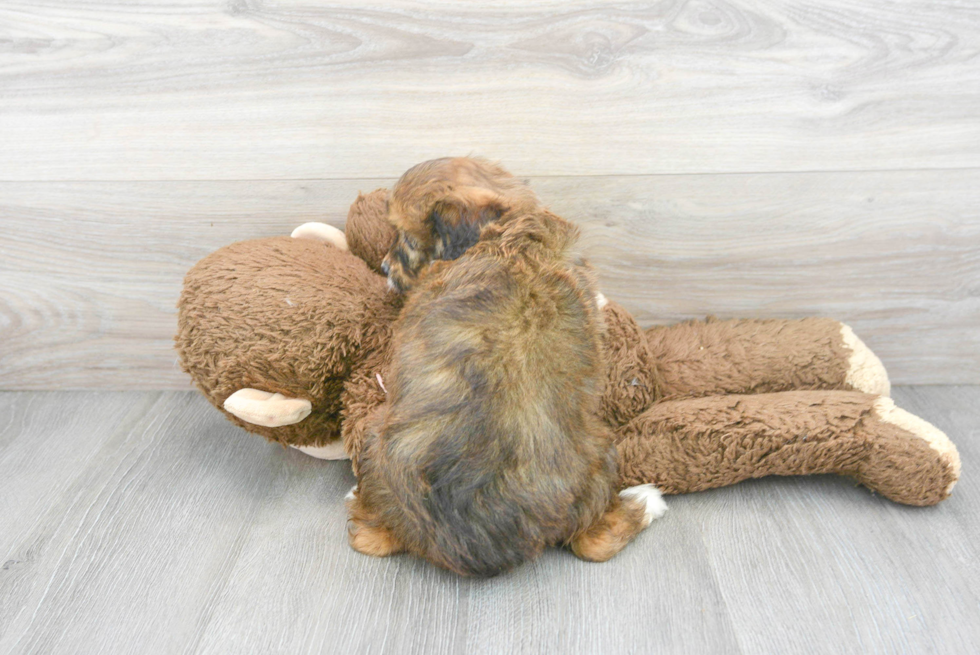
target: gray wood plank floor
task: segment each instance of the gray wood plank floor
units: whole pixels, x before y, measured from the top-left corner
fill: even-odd
[[[405,556],[372,560],[346,547],[342,495],[354,482],[347,463],[318,461],[267,443],[230,425],[195,392],[7,392],[0,398],[0,653],[451,653],[710,653],[980,653],[980,486],[972,474],[980,457],[980,387],[899,387],[895,401],[945,430],[959,445],[965,472],[951,499],[934,508],[903,508],[833,476],[764,479],[714,491],[669,498],[670,512],[612,562],[589,565],[558,549],[507,575],[488,581],[463,580]]]

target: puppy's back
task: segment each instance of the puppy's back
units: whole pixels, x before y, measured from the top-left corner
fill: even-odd
[[[602,427],[594,418],[595,386],[599,378],[599,321],[589,277],[566,262],[546,232],[555,228],[545,221],[515,241],[513,225],[481,243],[456,262],[434,268],[406,306],[396,332],[395,368],[389,385],[390,407],[362,474],[364,499],[382,512],[384,521],[410,550],[459,573],[485,575],[498,573],[537,555],[544,547],[567,540],[578,526],[590,523],[608,501],[609,478],[616,470]]]

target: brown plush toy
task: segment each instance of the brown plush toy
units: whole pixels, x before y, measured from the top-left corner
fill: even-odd
[[[611,301],[605,306],[607,378],[601,405],[602,416],[617,432],[622,487],[651,482],[668,495],[714,488],[768,475],[843,474],[898,503],[930,506],[948,497],[961,468],[956,447],[938,428],[895,406],[889,398],[889,380],[878,358],[844,325],[831,319],[695,321],[643,331],[626,310]],[[388,289],[378,267],[395,234],[383,217],[387,190],[359,196],[349,213],[346,233],[316,222],[299,227],[292,236],[237,242],[206,257],[188,272],[179,304],[179,330],[175,340],[183,367],[208,399],[238,426],[324,459],[350,457],[355,470],[368,416],[384,402],[391,330],[402,300]]]

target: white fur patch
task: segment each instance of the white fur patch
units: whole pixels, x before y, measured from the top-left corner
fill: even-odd
[[[597,305],[600,310],[604,308],[609,302],[607,298],[601,293],[596,293],[596,301]]]
[[[659,489],[652,484],[642,484],[625,489],[620,492],[620,497],[624,499],[628,499],[640,501],[645,507],[644,527],[647,527],[655,519],[662,517],[666,512],[668,508]]]
[[[946,490],[947,495],[951,492],[960,475],[961,464],[957,449],[950,439],[940,430],[927,421],[896,406],[890,398],[880,397],[873,403],[874,410],[881,420],[901,428],[926,441],[932,449],[939,453],[941,459],[951,468],[954,478]]]
[[[844,346],[853,352],[848,360],[848,370],[844,381],[856,390],[873,395],[890,396],[890,383],[886,370],[879,358],[855,334],[849,326],[841,324],[841,336]]]
[[[354,500],[355,496],[355,493],[357,489],[357,487],[355,484],[345,495],[345,500],[348,501]]]

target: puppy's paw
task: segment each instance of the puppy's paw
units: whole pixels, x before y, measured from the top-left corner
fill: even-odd
[[[355,550],[363,554],[378,557],[385,557],[402,552],[403,549],[398,539],[388,529],[375,525],[370,525],[349,517],[347,528],[349,545]]]
[[[620,497],[629,504],[637,503],[644,509],[644,515],[643,528],[649,526],[652,521],[663,516],[666,512],[668,508],[664,500],[660,491],[652,484],[642,484],[625,489],[620,492]]]

